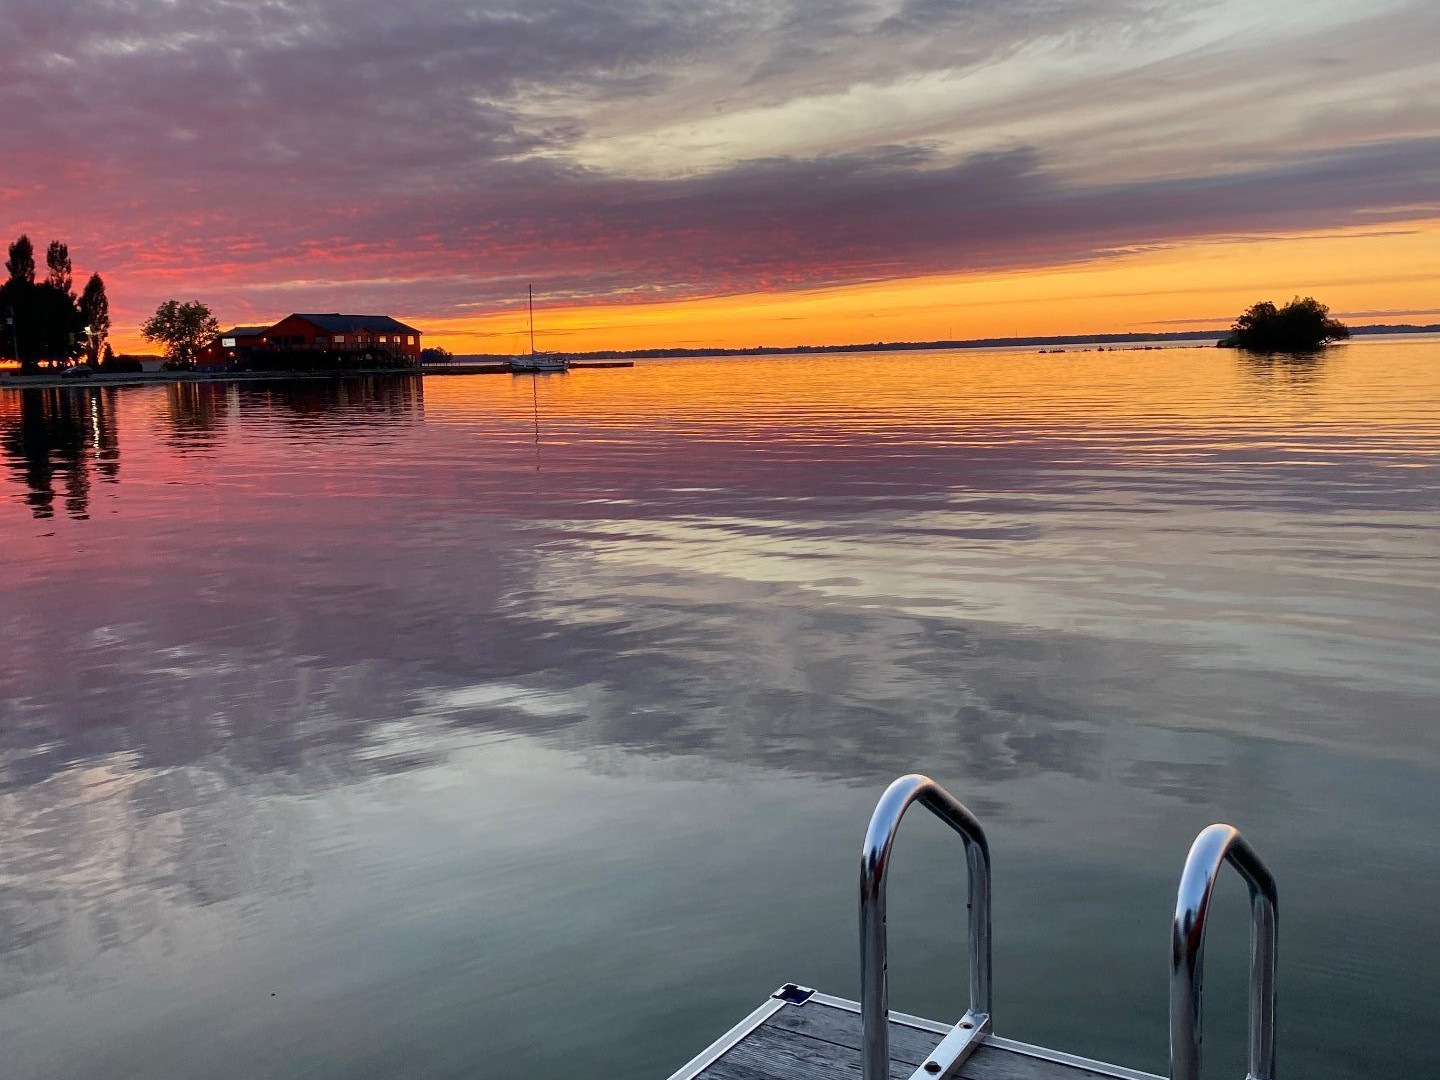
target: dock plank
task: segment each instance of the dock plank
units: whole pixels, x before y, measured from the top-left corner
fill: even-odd
[[[803,1006],[785,1008],[767,1020],[765,1027],[801,1034],[853,1050],[857,1056],[862,1043],[862,1031],[859,1014],[812,1001]],[[910,1027],[892,1019],[890,1026],[890,1052],[892,1059],[907,1063],[911,1071],[925,1060],[928,1054],[941,1040],[941,1034]]]
[[[860,1080],[860,1050],[794,1032],[770,1027],[763,1025],[703,1072],[697,1080]],[[890,1080],[908,1080],[915,1068],[914,1064],[893,1060],[889,1074]]]
[[[958,1075],[963,1080],[1109,1080],[1112,1075],[1069,1064],[1062,1064],[991,1045],[981,1045],[963,1065]]]
[[[859,1080],[862,1027],[858,1011],[813,999],[801,1005],[785,1005],[712,1061],[693,1071],[698,1062],[675,1075],[696,1080]],[[1016,1043],[1001,1045],[989,1041],[975,1050],[957,1075],[963,1080],[1134,1080],[1143,1074],[1082,1059],[1056,1060],[1046,1051]],[[890,1025],[891,1068],[889,1080],[907,1080],[943,1036],[892,1018]]]

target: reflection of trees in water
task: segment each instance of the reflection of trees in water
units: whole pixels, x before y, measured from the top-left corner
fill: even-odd
[[[116,407],[116,387],[52,387],[25,389],[0,400],[0,452],[13,479],[25,488],[24,499],[36,518],[53,518],[61,501],[67,516],[79,520],[89,517],[92,481],[118,483],[120,462]],[[220,445],[232,415],[271,419],[301,428],[322,428],[327,437],[423,420],[423,382],[419,376],[276,381],[257,384],[178,382],[166,386],[166,443],[179,452],[212,449]]]
[[[1306,390],[1316,387],[1325,374],[1328,358],[1325,350],[1303,353],[1286,354],[1282,353],[1266,354],[1254,353],[1238,350],[1237,357],[1241,370],[1255,382],[1268,388]]]
[[[237,399],[240,410],[246,414],[261,412],[297,426],[325,425],[326,435],[342,434],[358,425],[362,427],[397,422],[412,422],[423,419],[423,379],[419,376],[370,376],[357,378],[292,380],[239,385]]]
[[[88,518],[92,470],[103,482],[117,482],[119,473],[119,445],[115,414],[115,390],[111,388],[40,388],[20,390],[18,407],[0,416],[0,447],[13,478],[27,489],[23,497],[37,519],[54,517],[58,486],[62,488],[65,511],[73,519]]]

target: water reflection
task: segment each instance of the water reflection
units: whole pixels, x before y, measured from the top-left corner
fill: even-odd
[[[1213,816],[1241,819],[1305,900],[1285,926],[1304,1004],[1423,965],[1440,928],[1423,910],[1372,918],[1366,946],[1329,959],[1360,903],[1433,881],[1433,779],[1440,766],[1440,561],[1435,552],[1437,395],[1419,394],[1434,367],[1356,354],[1307,383],[1241,370],[1229,355],[907,359],[903,387],[888,360],[740,361],[583,373],[552,380],[389,380],[139,389],[112,398],[110,428],[127,431],[122,511],[40,540],[12,525],[0,631],[0,908],[0,1037],[27,1077],[76,1075],[91,1057],[111,1076],[168,1075],[192,1038],[229,1051],[197,1055],[185,1075],[438,1076],[559,1075],[566,1059],[608,1063],[597,1075],[653,1080],[718,1033],[773,983],[817,970],[841,993],[853,981],[853,840],[873,787],[917,765],[940,775],[1004,835],[1007,971],[1031,973],[1010,1016],[1050,1018],[1061,1044],[1155,1067],[1123,1046],[1076,1044],[1091,972],[1144,989],[1164,964],[1125,935],[1163,909],[1184,840]],[[0,396],[7,455],[27,493],[31,426],[19,396]],[[560,1047],[529,1037],[521,1003],[544,1000],[577,1020]],[[1338,1055],[1319,1008],[1294,1008],[1295,1058]],[[1057,917],[1072,940],[1124,946],[1069,970],[1053,959]],[[37,456],[60,478],[76,451],[98,471],[101,450],[72,432]],[[1057,868],[1098,898],[1078,915],[1045,907]],[[692,965],[695,986],[735,988],[735,1001],[666,999],[679,963]],[[1340,865],[1313,852],[1369,825],[1374,840]],[[1136,1027],[1164,1047],[1158,996],[1135,1005]],[[1391,1019],[1427,1015],[1435,993],[1421,985]],[[952,913],[941,890],[924,901],[931,928]],[[34,431],[48,431],[65,402],[41,402]],[[545,471],[535,471],[535,418],[545,430]],[[0,529],[28,511],[0,505]],[[1244,1011],[1211,1002],[1217,1024]],[[926,959],[934,986],[954,974]]]
[[[21,497],[37,519],[49,519],[56,515],[56,499],[63,493],[63,511],[75,521],[89,518],[92,475],[102,482],[115,483],[119,477],[119,442],[116,417],[116,390],[98,388],[68,389],[28,389],[0,396],[0,446],[12,479],[26,489]]]
[[[341,435],[376,425],[417,422],[424,419],[424,382],[418,374],[337,379],[333,378],[234,384],[234,402],[243,413],[264,414],[300,427],[311,425],[325,426],[327,435]]]
[[[1277,386],[1289,390],[1300,390],[1313,388],[1324,376],[1330,359],[1330,350],[1319,350],[1307,353],[1275,354],[1263,354],[1237,350],[1235,354],[1241,370],[1259,384],[1269,387]]]
[[[238,396],[234,384],[206,382],[178,382],[167,385],[166,394],[169,428],[167,440],[175,449],[200,451],[212,449],[220,444],[231,412]]]
[[[180,382],[165,385],[162,422],[166,445],[179,453],[214,452],[237,434],[231,424],[261,426],[278,419],[301,429],[323,430],[327,438],[359,434],[424,420],[423,382],[419,377],[372,377],[341,380],[314,380],[251,384]],[[25,389],[0,393],[0,450],[11,480],[25,489],[20,497],[36,519],[54,518],[59,507],[72,520],[86,520],[91,512],[92,482],[117,483],[120,475],[119,404],[126,390],[109,387]],[[134,416],[131,423],[148,423],[148,417]]]

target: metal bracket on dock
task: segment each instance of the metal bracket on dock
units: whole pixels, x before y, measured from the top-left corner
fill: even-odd
[[[910,1080],[946,1080],[956,1075],[966,1060],[991,1032],[991,1024],[989,1015],[968,1012],[930,1053],[925,1062],[914,1071]]]
[[[861,861],[860,900],[862,1051],[862,1080],[887,1080],[889,1073],[888,953],[885,905],[885,878],[894,839],[904,812],[917,800],[958,833],[964,842],[968,871],[970,1009],[913,1075],[912,1080],[951,1077],[990,1031],[992,999],[990,854],[985,834],[974,814],[930,778],[920,774],[910,774],[893,781],[879,800],[866,833]]]
[[[774,1000],[778,1000],[786,1004],[799,1006],[804,1004],[812,998],[816,992],[813,988],[806,987],[793,983],[786,983],[769,996]]]

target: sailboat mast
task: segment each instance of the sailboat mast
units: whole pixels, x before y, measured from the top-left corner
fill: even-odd
[[[527,287],[528,296],[529,318],[530,351],[532,355],[535,353],[534,334],[533,307],[533,284]]]

